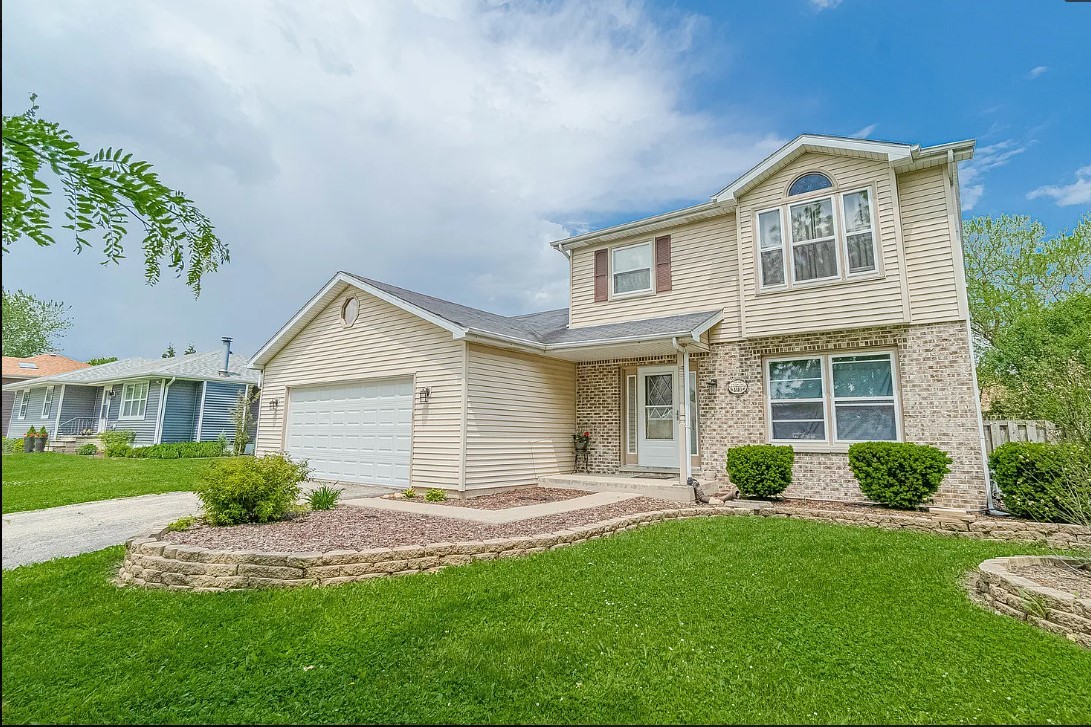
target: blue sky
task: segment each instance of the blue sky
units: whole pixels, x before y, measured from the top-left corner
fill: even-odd
[[[1091,206],[1091,110],[1091,3],[780,0],[773,2],[480,2],[447,0],[353,3],[217,2],[12,0],[3,4],[3,112],[20,113],[31,90],[39,94],[43,114],[62,123],[89,147],[121,146],[153,162],[164,179],[187,192],[208,213],[233,251],[231,264],[208,279],[198,301],[177,279],[146,287],[137,259],[104,268],[93,250],[76,256],[64,241],[47,250],[20,243],[3,259],[3,285],[71,304],[76,324],[61,344],[68,356],[155,355],[169,343],[215,349],[220,335],[234,335],[239,351],[252,352],[339,268],[499,312],[518,313],[566,305],[566,267],[547,241],[705,199],[783,143],[803,131],[929,144],[973,137],[979,142],[977,158],[962,168],[964,214],[1030,213],[1054,231],[1072,227]]]

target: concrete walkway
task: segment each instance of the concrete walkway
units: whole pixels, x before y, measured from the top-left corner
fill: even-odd
[[[200,505],[193,492],[172,493],[120,498],[3,515],[2,534],[2,569],[98,550],[121,543],[144,530],[154,527],[162,527],[179,518],[197,513]]]
[[[612,504],[640,496],[636,493],[614,492],[600,492],[570,499],[498,510],[489,510],[467,507],[434,504],[403,499],[392,499],[370,498],[344,500],[345,504],[369,508],[404,512],[491,524],[503,524],[520,520],[535,518]]]

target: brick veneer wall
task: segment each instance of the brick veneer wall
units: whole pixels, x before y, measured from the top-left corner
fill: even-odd
[[[708,354],[690,357],[698,372],[700,479],[705,482],[726,479],[724,461],[728,447],[767,441],[762,357],[798,353],[820,353],[873,348],[896,349],[905,441],[933,444],[949,453],[955,461],[933,504],[974,510],[985,506],[985,480],[968,334],[965,322],[909,326],[902,325],[763,338],[714,345]],[[577,367],[577,419],[581,427],[594,433],[588,467],[591,473],[614,474],[620,466],[621,366],[673,362],[674,358],[584,363]],[[848,501],[864,500],[843,453],[799,453],[796,458],[792,485],[785,494],[794,497]],[[747,381],[749,388],[744,395],[729,394],[726,383],[735,380]],[[708,395],[708,381],[718,380],[716,394]]]

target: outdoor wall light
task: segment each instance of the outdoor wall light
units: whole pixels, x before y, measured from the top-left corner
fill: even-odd
[[[713,378],[707,381],[707,386],[709,396],[714,396],[717,390],[718,384],[717,379]]]
[[[422,403],[427,403],[429,399],[431,391],[430,387],[423,387],[418,390],[418,400]]]
[[[279,405],[279,401],[276,397],[269,400],[269,405],[275,413]]]

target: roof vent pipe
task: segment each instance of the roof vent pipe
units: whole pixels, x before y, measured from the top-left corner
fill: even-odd
[[[229,366],[230,362],[232,337],[222,337],[221,340],[224,345],[224,355],[223,364],[219,372],[220,376],[227,376],[229,373]]]

